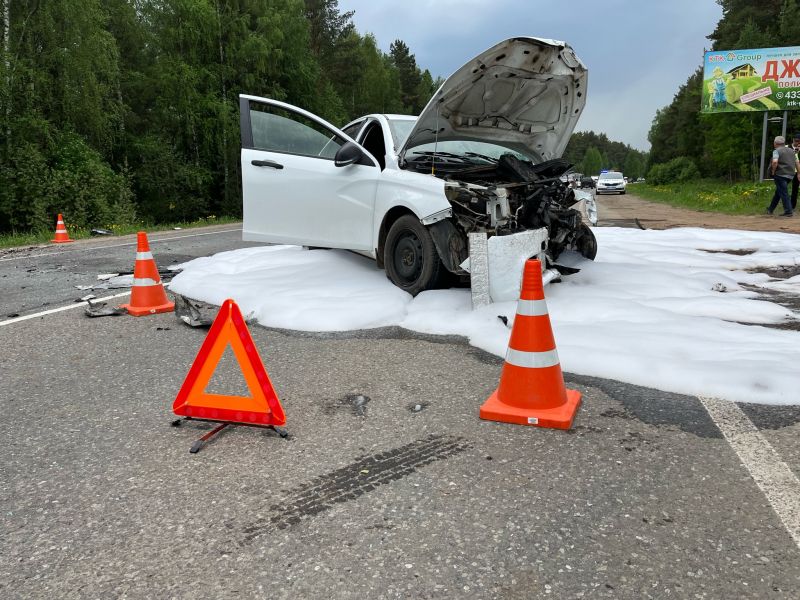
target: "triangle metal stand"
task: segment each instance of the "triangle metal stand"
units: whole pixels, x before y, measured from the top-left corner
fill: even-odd
[[[174,427],[180,427],[184,421],[199,421],[215,423],[219,423],[219,425],[205,434],[194,443],[189,451],[193,454],[197,453],[220,432],[230,425],[239,426],[251,427],[263,429],[270,429],[276,432],[282,439],[287,439],[289,434],[285,428],[269,425],[254,424],[230,422],[222,422],[211,419],[206,419],[191,417],[183,417],[185,418],[175,420],[170,423]]]

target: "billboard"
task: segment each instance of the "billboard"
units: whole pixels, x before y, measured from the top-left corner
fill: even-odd
[[[800,47],[777,48],[705,52],[704,60],[701,113],[739,112],[777,110],[800,110]]]

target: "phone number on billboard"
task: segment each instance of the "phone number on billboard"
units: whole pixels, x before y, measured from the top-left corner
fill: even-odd
[[[782,94],[778,94],[777,97],[782,97],[788,99],[800,99],[800,90],[792,90],[794,91],[783,92]]]

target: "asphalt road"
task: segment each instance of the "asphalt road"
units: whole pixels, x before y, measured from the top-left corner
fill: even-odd
[[[135,263],[136,235],[108,238],[84,239],[71,244],[38,246],[13,249],[0,249],[0,322],[13,316],[24,315],[69,303],[90,293],[100,296],[113,291],[79,291],[76,286],[102,284],[96,277],[101,274],[132,272]],[[253,245],[241,242],[241,225],[232,224],[201,228],[161,232],[148,235],[159,269],[163,269],[196,257]]]
[[[171,405],[206,333],[179,323],[173,315],[87,319],[79,308],[22,320],[0,319],[0,435],[5,445],[0,470],[0,598],[165,597],[188,598],[800,598],[800,537],[791,514],[798,498],[790,497],[800,469],[800,407],[724,406],[613,381],[567,375],[567,384],[585,395],[572,432],[497,424],[477,419],[478,408],[496,386],[502,362],[454,338],[423,336],[395,328],[323,336],[251,327],[252,335],[287,413],[288,440],[262,429],[228,428],[197,455],[187,450],[211,425],[197,422],[171,428]],[[0,257],[0,314],[29,314],[66,305],[83,293],[74,288],[101,273],[130,269],[133,250],[126,240],[101,241],[67,248],[30,250],[25,258]],[[158,265],[242,246],[238,232],[185,231],[153,236],[153,249]],[[227,356],[209,385],[209,392],[236,393],[243,385],[234,362]],[[370,399],[360,409],[352,403],[359,394]],[[155,239],[198,233],[213,234],[159,241]],[[756,433],[736,429],[750,422]],[[789,469],[771,472],[764,463]]]

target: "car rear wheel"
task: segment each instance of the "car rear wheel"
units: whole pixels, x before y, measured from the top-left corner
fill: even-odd
[[[435,288],[446,270],[442,263],[430,234],[426,227],[413,215],[404,215],[393,224],[388,233],[384,250],[384,265],[389,279],[398,287],[415,296],[423,291]]]

